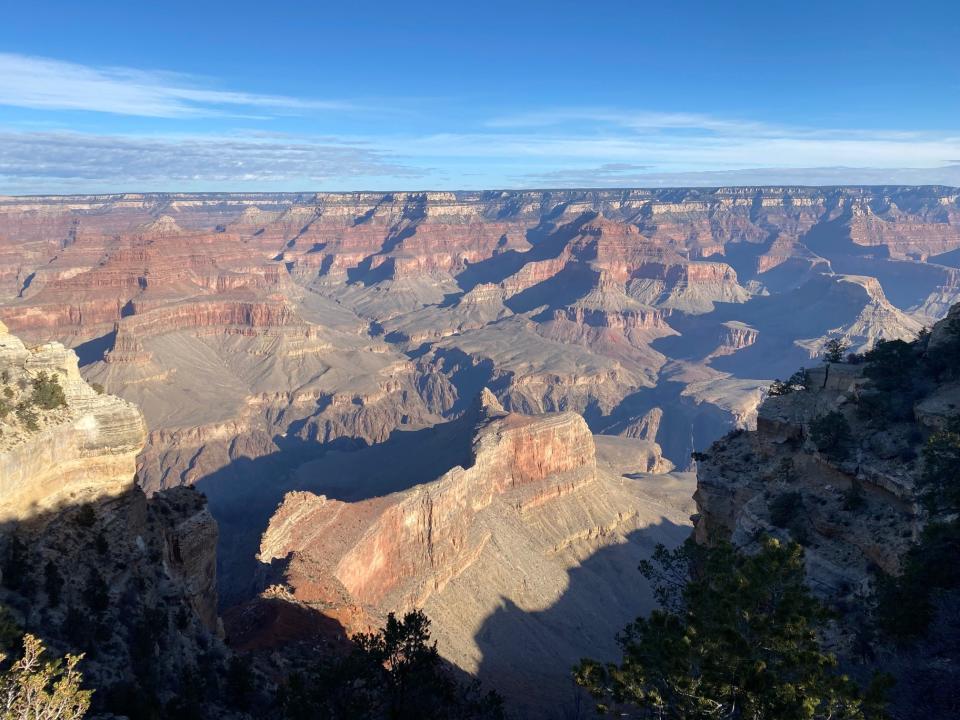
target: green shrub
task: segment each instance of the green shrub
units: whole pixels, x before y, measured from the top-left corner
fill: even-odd
[[[854,512],[862,508],[866,502],[865,494],[862,487],[859,482],[853,480],[850,486],[843,494],[843,508],[847,511]]]
[[[838,338],[832,338],[825,343],[824,350],[824,357],[827,362],[836,363],[843,362],[845,353],[850,348],[849,344],[842,339]]]
[[[672,552],[659,545],[653,559],[663,568],[659,571],[647,562],[640,569],[655,587],[655,597],[675,600],[628,625],[617,638],[622,652],[621,665],[585,659],[574,670],[575,681],[591,693],[601,714],[609,712],[616,717],[691,719],[722,718],[762,718],[768,720],[844,718],[848,720],[882,717],[883,697],[878,684],[865,692],[837,668],[837,659],[820,643],[830,615],[805,585],[803,551],[796,545],[767,540],[756,554],[741,553],[728,544],[710,548],[692,546],[691,542]],[[684,563],[695,570],[684,576]]]
[[[864,371],[865,376],[873,380],[878,389],[888,392],[897,391],[902,391],[909,385],[913,371],[918,367],[918,355],[913,345],[901,340],[878,340],[873,349],[865,354],[867,365]]]
[[[53,561],[48,561],[44,570],[44,589],[48,599],[48,604],[52,607],[58,607],[61,602],[61,592],[64,584],[64,580],[57,567]]]
[[[838,459],[846,457],[849,452],[849,446],[852,436],[849,424],[843,414],[837,411],[832,411],[810,423],[810,429],[811,437],[819,451]]]
[[[392,612],[388,615],[385,627],[376,632],[359,634],[352,637],[354,650],[341,657],[331,654],[320,658],[320,662],[308,672],[294,672],[278,687],[277,698],[283,717],[289,720],[306,720],[316,718],[389,718],[395,720],[440,720],[450,718],[466,720],[502,720],[504,716],[502,699],[493,692],[484,693],[477,682],[461,683],[441,657],[430,637],[430,621],[421,611],[415,610],[398,619]],[[246,670],[241,666],[233,670],[242,686],[246,684]]]
[[[49,375],[42,370],[31,380],[32,390],[31,399],[34,405],[42,409],[49,410],[66,406],[66,397],[58,379],[53,375]]]
[[[75,516],[75,521],[80,527],[87,528],[91,528],[96,522],[97,516],[93,506],[88,503],[81,506],[78,510]]]
[[[77,668],[83,656],[67,655],[64,659],[46,660],[43,642],[34,636],[27,633],[23,638],[23,644],[19,659],[6,672],[0,673],[0,696],[3,700],[3,718],[67,720],[76,720],[85,717],[90,704],[92,690],[81,690],[83,677]]]
[[[918,484],[919,492],[932,512],[960,512],[960,420],[955,419],[949,424],[948,429],[936,432],[929,437],[923,449],[923,471]]]
[[[105,388],[102,384],[94,382],[95,383],[91,383],[91,388],[98,394],[105,394]]]
[[[107,555],[110,549],[108,540],[104,532],[102,530],[95,535],[94,544],[97,553],[101,555]]]
[[[934,614],[934,597],[939,592],[960,589],[960,564],[956,561],[960,554],[960,522],[955,520],[950,523],[932,524],[925,529],[918,544],[907,553],[902,563],[903,571],[899,577],[881,576],[878,581],[876,594],[877,606],[877,616],[880,626],[896,640],[906,640],[924,634]]]
[[[14,410],[14,405],[4,398],[0,398],[0,420],[3,420],[8,414]]]
[[[15,620],[9,610],[0,604],[0,655],[14,650],[20,645],[23,635],[23,630]]]
[[[810,383],[809,373],[803,368],[801,368],[792,375],[784,382],[776,378],[767,391],[769,396],[782,396],[790,394],[797,391],[804,390],[809,387]]]
[[[28,430],[33,431],[39,430],[39,415],[28,402],[22,401],[17,404],[15,409],[16,415],[19,420]]]
[[[28,545],[15,533],[10,537],[3,560],[3,568],[2,577],[3,585],[13,590],[26,591],[29,580],[30,562]]]
[[[109,607],[110,602],[109,593],[109,588],[101,573],[95,568],[90,568],[88,577],[84,592],[84,599],[90,609],[99,616],[103,614]]]

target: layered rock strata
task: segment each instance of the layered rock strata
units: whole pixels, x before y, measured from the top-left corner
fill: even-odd
[[[827,337],[843,337],[860,349],[883,337],[909,337],[960,297],[959,196],[950,188],[754,188],[307,194],[184,194],[0,198],[0,318],[33,344],[55,340],[77,347],[86,376],[143,407],[151,432],[139,471],[150,489],[198,481],[230,464],[271,454],[290,436],[309,442],[379,442],[399,428],[423,426],[458,415],[483,383],[509,408],[526,412],[569,409],[584,413],[593,430],[623,432],[658,407],[674,435],[702,437],[706,431],[689,409],[702,406],[712,428],[730,428],[743,420],[728,411],[749,404],[749,397],[733,398],[734,388],[761,384],[818,356]],[[731,378],[723,394],[699,395],[698,385],[675,393],[671,360],[718,370]],[[686,465],[691,443],[677,441],[665,451],[676,465]],[[381,399],[404,400],[399,413],[385,408]],[[188,438],[218,438],[188,446]],[[794,311],[810,304],[810,318]]]
[[[529,417],[506,412],[489,391],[483,391],[467,460],[435,479],[391,494],[350,502],[302,491],[289,492],[271,519],[260,545],[260,561],[269,567],[267,597],[284,598],[319,610],[354,632],[380,623],[386,612],[423,607],[431,618],[444,656],[508,694],[524,717],[543,717],[545,696],[556,691],[565,674],[557,668],[596,642],[612,652],[602,635],[643,608],[650,599],[640,577],[622,585],[616,579],[649,551],[657,539],[673,545],[686,535],[688,481],[665,477],[659,482],[646,479],[642,442],[627,440],[604,448],[604,459],[598,463],[596,445],[584,420],[572,412]],[[518,618],[497,616],[504,603],[547,616],[539,633],[539,655],[517,639],[500,637]],[[568,638],[560,628],[574,621],[588,593],[609,587],[609,614],[581,616],[582,635]],[[598,564],[594,588],[576,586],[566,598],[571,573],[582,563],[592,567],[594,555],[612,555]],[[486,645],[496,635],[496,646]]]
[[[0,323],[0,370],[6,379],[5,389],[16,383],[26,383],[44,373],[57,379],[64,392],[66,406],[41,413],[37,429],[30,429],[12,413],[0,421],[0,522],[22,519],[68,505],[120,495],[134,489],[136,457],[147,437],[142,416],[135,406],[114,396],[98,393],[80,377],[76,354],[55,342],[28,348]]]

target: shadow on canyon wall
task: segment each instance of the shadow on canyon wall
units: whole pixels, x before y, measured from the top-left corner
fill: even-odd
[[[576,720],[594,716],[592,700],[572,682],[572,669],[583,658],[615,661],[621,657],[615,636],[631,621],[655,608],[652,590],[638,570],[639,561],[649,557],[657,543],[675,547],[689,536],[690,528],[664,519],[659,524],[631,532],[625,543],[602,548],[569,570],[569,585],[551,606],[541,610],[526,610],[504,597],[500,606],[483,623],[474,639],[483,656],[476,676],[486,685],[498,689],[507,699],[510,711],[517,720]]]
[[[538,226],[527,231],[526,239],[532,247],[524,251],[511,249],[468,266],[456,279],[463,292],[468,292],[478,285],[486,283],[499,283],[518,272],[525,264],[559,257],[569,243],[580,231],[585,224],[597,217],[597,212],[585,212],[569,223],[559,226],[553,221],[560,215],[555,211],[545,218]]]
[[[662,382],[655,387],[641,389],[628,395],[608,414],[604,415],[595,407],[586,408],[584,416],[593,434],[618,436],[656,407],[664,411],[655,438],[648,438],[660,444],[662,455],[673,463],[677,470],[692,468],[691,453],[696,450],[703,450],[734,427],[734,421],[731,415],[715,405],[705,403],[697,404],[692,398],[682,395],[687,384],[680,382]]]
[[[327,443],[318,443],[288,436],[274,439],[281,448],[271,454],[255,458],[239,457],[196,482],[195,487],[207,496],[210,510],[220,525],[218,561],[221,580],[221,606],[229,606],[250,597],[262,588],[257,586],[257,561],[260,539],[277,507],[289,491],[308,491],[342,501],[354,502],[405,490],[417,484],[434,480],[456,465],[468,466],[472,462],[470,426],[475,418],[469,412],[460,418],[431,427],[408,431],[394,430],[384,442],[368,446],[343,439]]]

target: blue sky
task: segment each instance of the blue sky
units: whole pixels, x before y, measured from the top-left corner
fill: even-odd
[[[521,0],[474,3],[399,3],[107,2],[33,2],[4,3],[0,28],[0,193],[143,191],[423,189],[751,184],[960,183],[960,2],[580,2]]]

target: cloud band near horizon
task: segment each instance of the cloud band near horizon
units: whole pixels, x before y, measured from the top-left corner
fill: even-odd
[[[437,98],[409,117],[384,120],[383,110],[351,100],[329,100],[217,88],[209,79],[154,70],[99,67],[0,52],[0,105],[32,113],[29,120],[0,117],[0,192],[11,194],[153,190],[474,189],[478,188],[775,184],[960,184],[960,132],[833,128],[790,126],[699,113],[601,108],[534,109],[466,120],[451,111],[454,103]],[[125,126],[103,121],[91,132],[36,129],[45,125],[72,127],[77,113],[123,117]],[[200,131],[194,124],[201,117],[217,121],[215,130]],[[227,117],[249,126],[239,129],[222,126]]]

